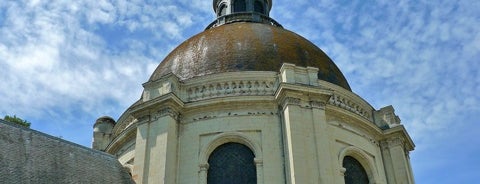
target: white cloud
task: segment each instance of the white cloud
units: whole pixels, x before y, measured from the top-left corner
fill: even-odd
[[[116,101],[125,108],[138,98],[141,90],[141,83],[145,82],[150,74],[168,50],[157,49],[158,45],[172,47],[170,41],[183,39],[183,32],[185,28],[194,24],[194,19],[191,13],[184,12],[171,1],[164,6],[157,4],[149,4],[142,1],[76,1],[72,2],[52,1],[9,1],[0,3],[0,12],[5,12],[0,20],[5,20],[0,25],[0,66],[2,70],[0,88],[5,89],[0,92],[2,96],[0,110],[4,114],[20,114],[32,118],[40,118],[54,109],[60,114],[69,112],[63,108],[74,108],[98,117],[98,112],[108,114],[120,114],[122,109],[113,109],[108,106],[113,104],[105,104],[105,99]],[[143,38],[144,34],[163,35],[153,40]],[[102,30],[106,27],[113,30],[109,32]],[[133,37],[116,37],[122,35],[129,35]],[[100,110],[88,112],[95,107]],[[87,125],[91,122],[79,122]],[[110,109],[105,111],[100,109]]]
[[[480,103],[479,95],[472,95],[470,91],[475,91],[475,85],[479,80],[473,77],[478,75],[478,70],[471,68],[478,68],[480,64],[474,61],[474,56],[479,56],[479,50],[474,46],[477,35],[480,30],[475,20],[478,15],[468,11],[461,12],[460,9],[472,9],[453,1],[444,1],[432,3],[426,2],[400,1],[390,1],[379,4],[369,2],[364,4],[333,6],[326,8],[319,5],[310,6],[307,10],[307,15],[301,18],[292,28],[301,32],[308,38],[320,45],[336,62],[346,74],[353,89],[371,101],[377,108],[393,103],[416,139],[428,139],[425,133],[439,129],[446,129],[455,115],[469,106],[464,104]],[[381,91],[371,91],[378,86],[382,86]],[[285,8],[286,11],[299,11],[294,8]],[[282,5],[292,7],[287,2]],[[468,101],[464,100],[463,96],[468,97]],[[321,20],[325,17],[331,20]]]
[[[51,122],[39,122],[44,126],[59,131],[73,127],[77,123],[90,129],[95,117],[102,115],[117,116],[139,97],[142,89],[141,84],[146,81],[161,60],[177,45],[194,34],[201,32],[214,18],[211,1],[172,0],[156,1],[130,0],[62,1],[33,0],[29,1],[0,1],[0,108],[0,113],[18,115]],[[271,16],[285,27],[309,39],[325,51],[337,64],[347,77],[353,90],[377,108],[393,104],[420,149],[438,145],[437,139],[446,135],[460,135],[461,130],[473,125],[474,116],[480,115],[480,61],[480,26],[478,26],[480,1],[470,0],[455,1],[441,0],[392,1],[388,0],[344,2],[329,0],[306,0],[298,1],[274,0]],[[86,132],[79,132],[74,137],[84,136]],[[83,141],[90,142],[88,135]]]

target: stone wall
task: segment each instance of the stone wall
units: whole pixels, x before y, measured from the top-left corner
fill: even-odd
[[[95,183],[133,183],[129,174],[116,159],[111,155],[72,143],[40,132],[30,129],[22,127],[0,120],[0,173],[1,183]]]

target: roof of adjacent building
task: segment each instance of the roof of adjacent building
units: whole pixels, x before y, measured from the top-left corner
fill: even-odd
[[[133,182],[129,174],[118,161],[114,156],[54,137],[37,131],[0,120],[0,161],[0,176],[2,183],[109,183],[128,184]]]
[[[213,74],[227,72],[250,71],[279,71],[283,63],[291,63],[298,66],[319,68],[318,78],[340,86],[351,91],[350,87],[344,76],[335,64],[322,50],[306,39],[292,32],[277,26],[262,23],[244,22],[235,22],[208,29],[201,33],[192,37],[181,44],[168,55],[160,64],[151,76],[149,81],[154,81],[170,73],[174,74],[182,80]]]

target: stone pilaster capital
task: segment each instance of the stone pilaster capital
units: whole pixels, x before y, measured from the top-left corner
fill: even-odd
[[[150,117],[152,116],[149,115],[143,115],[137,118],[137,124],[140,125],[146,123],[148,123],[150,121]]]
[[[180,113],[176,110],[174,108],[168,107],[164,107],[166,108],[163,108],[159,110],[154,113],[154,118],[155,120],[160,118],[162,117],[169,116],[175,119],[175,120],[179,120],[178,119],[180,115]]]
[[[326,105],[326,103],[321,101],[310,101],[310,103],[309,103],[312,108],[315,108],[324,110]]]
[[[283,99],[282,106],[284,106],[284,107],[288,105],[300,105],[301,99],[299,98],[291,97],[287,97]]]
[[[380,141],[379,144],[381,149],[383,150],[388,149],[389,145],[388,147],[388,142],[384,140],[382,141]]]
[[[401,146],[402,146],[402,148],[405,143],[405,139],[400,137],[394,137],[392,138],[391,138],[387,140],[389,145],[392,146]]]
[[[392,137],[381,141],[380,144],[380,145],[382,149],[386,149],[392,147],[399,146],[404,147],[405,143],[405,139],[401,137]]]

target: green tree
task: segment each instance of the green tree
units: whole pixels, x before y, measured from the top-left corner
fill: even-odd
[[[17,118],[15,114],[12,118],[12,116],[6,115],[3,120],[13,123],[29,128],[30,128],[31,123],[18,117]]]

